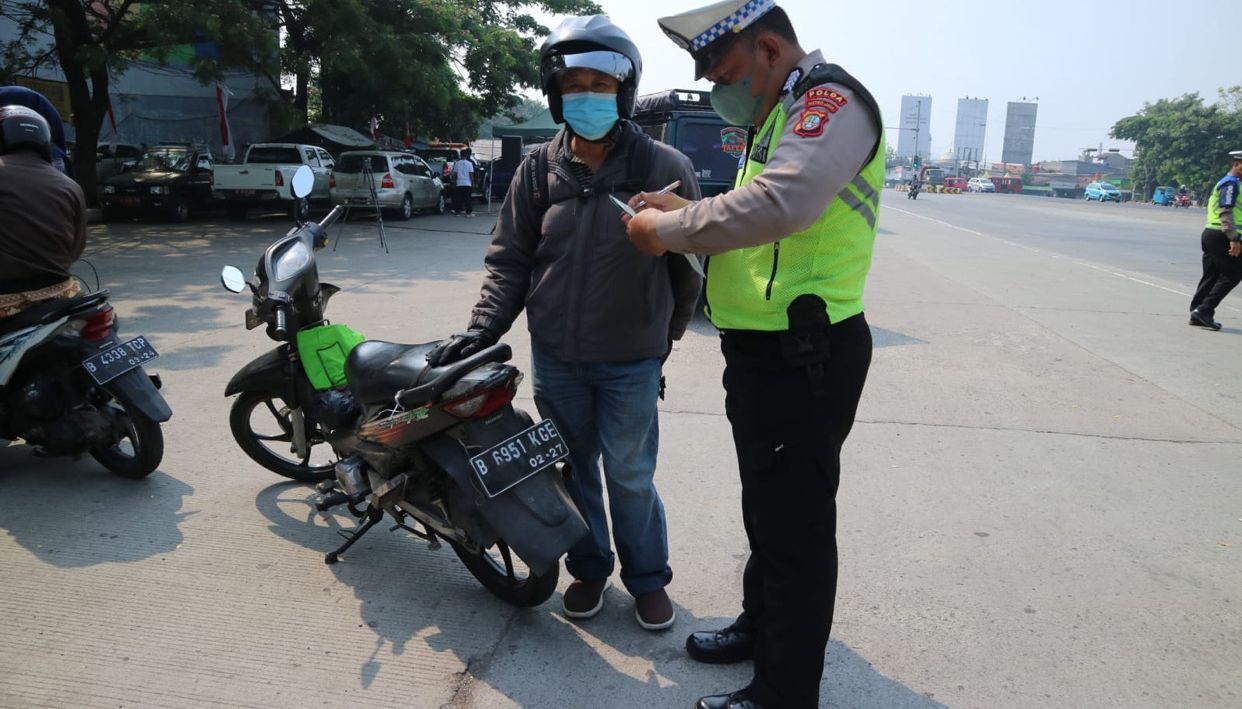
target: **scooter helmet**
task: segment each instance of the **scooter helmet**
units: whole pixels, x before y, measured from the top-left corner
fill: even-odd
[[[50,164],[52,160],[51,148],[52,144],[51,129],[46,119],[34,110],[18,105],[0,106],[0,155],[10,154],[23,149],[35,151]]]
[[[620,83],[617,95],[618,113],[621,118],[629,118],[633,116],[642,69],[641,55],[629,36],[604,15],[568,17],[546,39],[540,50],[540,78],[543,94],[547,97],[550,111],[555,122],[564,123],[559,75],[566,70],[576,68],[592,69],[613,77]]]

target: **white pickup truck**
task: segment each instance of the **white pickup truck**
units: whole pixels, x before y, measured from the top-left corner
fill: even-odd
[[[286,143],[263,143],[250,146],[241,164],[216,164],[214,170],[213,196],[224,203],[229,218],[243,220],[251,207],[286,208],[294,218],[303,221],[309,219],[310,203],[329,201],[329,177],[335,165],[334,159],[323,149],[310,145]],[[304,165],[309,166],[314,174],[314,187],[309,197],[301,200],[295,199],[291,191],[291,180],[295,170]]]

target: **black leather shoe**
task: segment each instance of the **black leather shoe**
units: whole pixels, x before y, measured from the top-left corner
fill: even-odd
[[[707,696],[699,699],[696,705],[696,709],[763,709],[764,705],[746,697],[742,692],[736,692],[731,694]]]
[[[688,654],[697,661],[713,664],[728,664],[753,659],[755,640],[754,633],[740,630],[735,624],[718,631],[706,631],[694,632],[687,638],[686,647]]]
[[[1221,324],[1210,317],[1203,315],[1196,311],[1191,311],[1189,322],[1190,325],[1218,331],[1222,328]]]

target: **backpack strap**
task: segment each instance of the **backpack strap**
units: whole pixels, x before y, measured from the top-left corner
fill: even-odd
[[[549,153],[556,140],[546,143],[528,155],[525,161],[526,181],[530,188],[530,195],[535,208],[535,221],[541,225],[543,217],[551,206],[556,203],[594,194],[595,190],[588,185],[582,193],[566,193],[553,200],[549,189],[550,160]],[[656,141],[639,129],[627,159],[624,179],[610,184],[608,192],[637,192],[662,189],[664,185],[652,187],[649,183],[652,178],[652,166],[655,161]]]

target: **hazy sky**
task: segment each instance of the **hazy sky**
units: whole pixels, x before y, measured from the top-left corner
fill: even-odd
[[[1196,91],[1214,101],[1217,88],[1242,83],[1236,55],[1237,36],[1210,42],[1210,30],[1216,25],[1236,33],[1237,20],[1242,20],[1242,3],[1199,0],[1186,1],[1050,0],[1029,3],[862,0],[777,0],[790,14],[805,49],[822,48],[828,60],[842,65],[870,88],[885,113],[885,126],[896,126],[901,94],[926,93],[933,97],[930,131],[933,155],[951,149],[958,97],[990,98],[986,148],[988,159],[999,162],[1007,101],[1039,97],[1034,160],[1074,158],[1084,146],[1130,147],[1107,137],[1115,120],[1137,112],[1145,102]],[[663,35],[655,22],[658,17],[708,4],[691,0],[596,0],[610,17],[631,35],[644,55],[643,92],[711,85],[692,81],[692,60]],[[888,140],[895,146],[897,131],[891,129]]]

